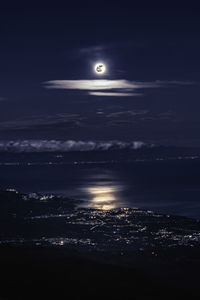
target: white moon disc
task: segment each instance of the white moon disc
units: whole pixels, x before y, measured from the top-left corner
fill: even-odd
[[[105,73],[106,69],[105,64],[101,63],[97,63],[96,65],[95,63],[94,69],[97,74],[101,74]]]

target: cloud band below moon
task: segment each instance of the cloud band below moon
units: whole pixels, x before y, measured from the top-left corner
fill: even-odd
[[[115,92],[90,92],[87,94],[95,96],[111,96],[115,97],[116,96],[120,97],[133,96],[142,96],[142,94],[140,93],[131,93]]]
[[[114,96],[112,97],[119,96],[141,96],[143,93],[135,93],[135,90],[141,89],[162,88],[172,85],[187,85],[192,83],[187,82],[171,81],[163,81],[145,82],[141,82],[131,81],[123,79],[117,80],[112,80],[102,79],[100,80],[54,80],[45,82],[45,88],[50,89],[56,89],[77,90],[88,91],[88,94],[94,96]]]

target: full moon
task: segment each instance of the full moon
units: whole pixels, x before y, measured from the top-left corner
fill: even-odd
[[[96,63],[94,67],[95,72],[98,74],[104,74],[106,70],[105,64],[101,63]]]

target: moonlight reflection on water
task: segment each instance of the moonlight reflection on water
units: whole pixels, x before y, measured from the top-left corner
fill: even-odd
[[[89,207],[95,209],[99,209],[108,210],[126,206],[124,202],[124,197],[122,197],[122,192],[126,189],[119,177],[117,173],[109,170],[110,171],[98,172],[88,177],[87,184],[80,189],[85,198],[86,202],[84,206]]]
[[[88,194],[91,195],[91,201],[90,203],[92,207],[98,209],[102,209],[106,210],[113,209],[117,207],[117,198],[115,194],[118,188],[115,186],[105,186],[88,187],[87,190]]]

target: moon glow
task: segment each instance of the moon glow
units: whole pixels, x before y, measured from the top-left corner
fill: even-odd
[[[105,73],[106,69],[105,64],[101,63],[96,63],[94,67],[95,73],[99,74],[100,75]]]

